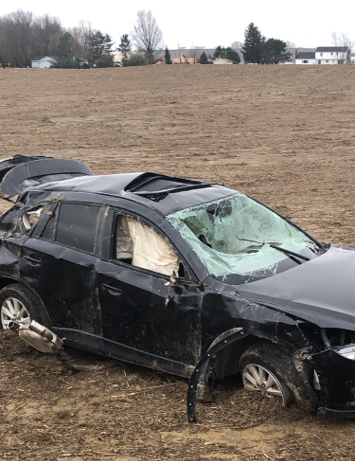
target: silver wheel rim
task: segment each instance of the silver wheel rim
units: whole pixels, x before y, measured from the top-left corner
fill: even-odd
[[[16,298],[10,297],[5,299],[1,307],[1,324],[4,329],[8,329],[11,322],[24,322],[29,321],[30,317],[29,313],[23,303]]]
[[[288,397],[286,394],[287,392],[285,386],[276,378],[274,374],[267,369],[260,365],[251,363],[245,366],[243,370],[242,375],[243,385],[246,390],[251,391],[256,391],[261,392],[271,398],[276,397],[281,398],[284,406],[286,406]]]

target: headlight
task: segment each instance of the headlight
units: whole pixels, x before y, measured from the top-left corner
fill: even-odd
[[[316,371],[314,369],[314,376],[313,381],[314,387],[316,390],[320,390],[320,384],[319,377]]]
[[[355,345],[351,345],[342,348],[337,351],[337,352],[345,358],[352,360],[355,360]]]

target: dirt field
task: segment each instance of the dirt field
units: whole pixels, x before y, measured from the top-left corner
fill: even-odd
[[[320,240],[355,246],[354,184],[355,148],[355,66],[291,66],[157,66],[146,68],[71,71],[61,70],[22,70],[0,69],[0,159],[6,158],[16,153],[49,155],[80,160],[86,163],[97,173],[152,171],[198,178],[226,184],[255,197],[293,220]],[[199,406],[198,425],[188,424],[186,418],[186,381],[119,363],[113,368],[82,373],[67,374],[56,359],[33,351],[10,332],[0,332],[0,460],[59,460],[67,458],[75,461],[190,460],[269,461],[354,460],[355,425],[352,421],[328,422],[321,417],[305,414],[296,408],[283,409],[270,400],[245,394],[237,380],[216,385],[217,400],[215,404]],[[76,361],[92,361],[98,358],[71,351]]]

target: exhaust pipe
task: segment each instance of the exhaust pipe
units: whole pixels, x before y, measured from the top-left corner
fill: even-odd
[[[40,352],[57,354],[61,349],[63,344],[63,340],[59,338],[56,334],[44,326],[33,320],[29,324],[13,326],[8,327],[19,333],[19,337],[32,347]],[[16,322],[10,322],[11,324]]]

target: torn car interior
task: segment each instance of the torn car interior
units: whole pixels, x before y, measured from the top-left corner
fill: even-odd
[[[12,207],[0,216],[0,294],[1,328],[17,328],[31,345],[45,348],[54,347],[69,345],[117,359],[188,378],[188,421],[195,421],[195,399],[211,401],[210,381],[239,373],[245,389],[265,394],[287,406],[294,402],[312,411],[318,410],[333,418],[355,417],[355,310],[354,297],[355,249],[321,243],[290,221],[252,198],[227,187],[193,179],[177,178],[151,172],[97,175],[79,161],[37,156],[16,155],[0,163],[0,197],[12,203]]]

